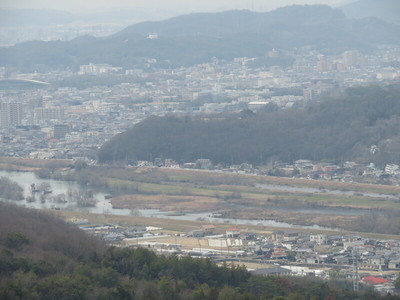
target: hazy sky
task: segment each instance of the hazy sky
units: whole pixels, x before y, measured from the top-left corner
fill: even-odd
[[[11,8],[45,8],[65,10],[73,12],[79,12],[83,13],[122,9],[123,8],[136,8],[151,11],[164,10],[168,11],[185,12],[218,11],[232,9],[248,9],[260,11],[264,11],[271,10],[278,7],[294,4],[321,4],[336,5],[343,2],[350,2],[343,0],[253,0],[158,0],[154,1],[148,0],[0,0],[0,7]]]

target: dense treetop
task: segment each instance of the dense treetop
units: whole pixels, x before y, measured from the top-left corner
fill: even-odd
[[[329,99],[308,105],[304,108],[278,111],[253,113],[244,111],[238,114],[226,114],[209,116],[189,117],[168,116],[164,117],[151,117],[136,125],[131,129],[114,137],[99,150],[99,162],[120,161],[152,160],[157,157],[175,159],[181,162],[192,162],[200,158],[210,158],[215,164],[220,163],[236,164],[246,162],[258,165],[267,163],[271,158],[289,162],[299,159],[326,160],[333,162],[339,162],[347,160],[356,160],[362,162],[374,162],[380,165],[387,163],[399,163],[400,138],[399,134],[400,118],[400,86],[379,87],[370,85],[370,87],[350,88],[343,95],[336,99]],[[369,151],[372,145],[377,145],[379,150],[373,154]]]
[[[388,22],[400,24],[400,2],[397,0],[382,0],[378,1],[372,0],[359,0],[344,5],[339,8],[349,17],[354,18],[377,17]]]
[[[382,296],[369,290],[358,293],[351,292],[351,283],[336,281],[325,282],[315,278],[267,277],[253,276],[241,266],[226,266],[218,267],[209,260],[202,260],[188,257],[164,256],[157,256],[147,249],[109,248],[93,239],[86,236],[84,232],[42,213],[0,203],[0,299],[128,299],[153,300],[164,299],[170,300],[189,299],[245,299],[249,300],[264,299],[276,300],[295,299],[337,300],[342,299],[354,300],[359,299],[400,299],[395,296]]]
[[[11,200],[21,200],[24,198],[23,194],[23,190],[21,186],[20,186],[15,182],[6,177],[0,177],[0,197],[4,199]]]

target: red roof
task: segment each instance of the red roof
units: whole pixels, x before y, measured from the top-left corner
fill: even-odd
[[[369,276],[371,277],[364,277],[362,280],[366,283],[371,285],[384,284],[388,282],[389,281],[383,278],[373,277]]]
[[[241,231],[237,228],[230,228],[228,229],[226,230],[228,231]]]
[[[210,224],[212,225],[203,225],[202,228],[205,229],[215,229],[216,227],[217,226]]]

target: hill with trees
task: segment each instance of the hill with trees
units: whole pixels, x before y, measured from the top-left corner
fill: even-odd
[[[360,0],[338,7],[350,18],[358,18],[375,17],[385,21],[400,24],[400,2],[397,0],[382,0],[378,1],[374,0]]]
[[[243,300],[270,299],[278,300],[295,299],[314,299],[319,300],[334,299],[376,299],[399,300],[397,296],[384,296],[369,290],[356,293],[351,291],[350,282],[331,281],[327,282],[314,278],[276,277],[272,276],[264,277],[252,275],[241,266],[225,266],[219,267],[207,259],[202,260],[189,257],[165,256],[157,256],[151,251],[141,248],[135,249],[107,247],[78,229],[44,213],[6,204],[0,202],[0,299],[7,299],[115,299],[164,300],[197,299]]]
[[[0,48],[0,66],[13,67],[23,70],[46,70],[59,67],[78,68],[79,65],[91,63],[106,63],[116,66],[131,68],[145,63],[149,58],[158,60],[155,66],[183,66],[207,62],[214,57],[228,60],[237,57],[264,57],[267,52],[273,49],[290,50],[306,47],[328,53],[339,53],[351,49],[369,51],[382,44],[400,45],[400,26],[375,19],[365,19],[355,20],[347,19],[342,12],[323,5],[308,5],[304,6],[289,6],[270,12],[230,11],[215,13],[198,13],[181,16],[158,22],[145,22],[133,25],[116,34],[103,38],[96,38],[89,36],[83,36],[67,42],[55,41],[44,42],[40,41],[25,42],[8,48]],[[150,33],[156,33],[159,38],[151,39],[147,38]]]
[[[364,162],[373,162],[379,165],[389,163],[400,163],[399,151],[400,147],[400,85],[384,87],[373,86],[367,87],[351,88],[338,98],[310,104],[302,109],[296,109],[254,113],[250,111],[244,111],[238,114],[206,115],[195,117],[183,116],[150,117],[127,131],[116,136],[101,147],[98,156],[100,162],[120,161],[131,162],[138,160],[151,160],[157,157],[164,158],[172,158],[180,162],[192,162],[201,158],[211,159],[214,163],[239,164],[245,162],[257,165],[264,164],[272,159],[290,162],[298,159],[323,160],[334,162],[353,160]],[[377,146],[378,151],[370,152],[372,145]]]

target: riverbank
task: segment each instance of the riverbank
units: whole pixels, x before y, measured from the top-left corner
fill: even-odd
[[[79,185],[92,190],[112,194],[108,207],[98,207],[97,213],[106,212],[120,208],[116,214],[124,210],[135,213],[139,209],[155,209],[169,214],[182,215],[203,212],[218,212],[222,220],[251,220],[259,223],[266,221],[294,224],[300,227],[313,225],[350,230],[400,234],[400,202],[396,193],[400,191],[399,187],[364,184],[352,184],[333,182],[225,173],[208,171],[159,168],[148,168],[101,166],[90,166],[68,162],[64,162],[59,169],[48,162],[42,162],[22,160],[24,165],[29,167],[41,165],[44,172],[38,172],[47,177],[75,181]]]
[[[168,231],[173,234],[184,233],[201,228],[202,225],[209,225],[209,222],[198,220],[194,221],[146,217],[140,216],[123,216],[115,215],[93,214],[85,212],[55,211],[48,211],[49,213],[57,216],[63,219],[79,218],[84,219],[88,219],[90,223],[94,225],[109,224],[140,225],[157,227],[163,229],[160,231]],[[311,229],[302,229],[290,228],[291,231],[328,234],[337,235],[341,234],[346,235],[357,235],[367,238],[383,240],[400,240],[400,235],[381,234],[347,231],[335,231]],[[265,226],[253,225],[245,224],[247,225],[234,224],[242,232],[249,232],[266,235],[278,230],[288,230],[288,227]],[[213,223],[216,226],[215,233],[225,233],[227,229],[232,227],[232,223]]]

